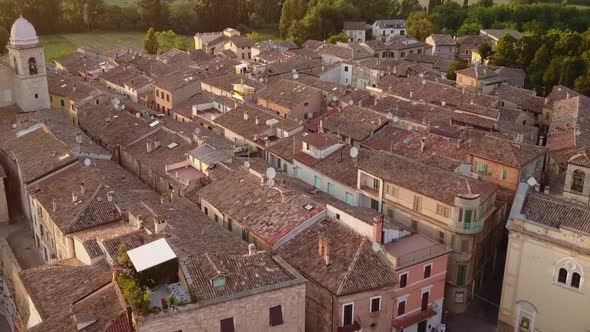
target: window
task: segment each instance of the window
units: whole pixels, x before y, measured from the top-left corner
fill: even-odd
[[[399,188],[395,186],[390,184],[386,184],[385,186],[386,194],[394,197],[398,197],[399,195]]]
[[[320,188],[321,186],[321,177],[317,176],[314,176],[314,185],[316,188]]]
[[[571,188],[571,190],[575,192],[582,193],[584,190],[585,177],[585,173],[583,171],[579,170],[575,170],[573,173],[572,183]]]
[[[214,219],[217,223],[219,220],[219,216],[216,214],[215,213]]]
[[[283,319],[282,310],[282,305],[278,305],[273,307],[269,308],[269,325],[272,326],[278,326],[283,324],[284,323]]]
[[[421,304],[421,311],[425,311],[428,309],[429,295],[429,291],[422,293]]]
[[[226,226],[228,226],[228,230],[231,231],[232,231],[233,227],[233,222],[230,218],[228,221],[228,225]]]
[[[400,288],[405,288],[407,285],[408,273],[405,273],[400,275],[400,279],[399,284]]]
[[[170,94],[166,94],[166,99],[169,103],[170,99]]]
[[[353,195],[351,193],[347,192],[346,193],[345,198],[345,202],[350,205],[353,205]]]
[[[540,159],[536,161],[535,165],[535,169],[536,171],[541,170],[542,166],[542,164],[543,160],[541,159]]]
[[[217,288],[225,286],[225,277],[218,277],[214,279],[213,278],[212,285],[213,283],[213,287]]]
[[[458,286],[462,286],[465,285],[466,278],[467,266],[463,264],[458,264],[457,269],[457,284]]]
[[[301,178],[302,176],[302,169],[299,167],[295,167],[295,173],[296,177]]]
[[[65,102],[62,98],[60,101],[61,106],[64,107],[65,106]]]
[[[401,315],[405,314],[406,300],[403,300],[398,302],[397,316],[401,316]]]
[[[566,284],[568,273],[566,269],[565,268],[561,268],[559,269],[558,278],[558,282],[564,284]]]
[[[418,49],[417,52],[417,54],[422,54],[422,50],[420,49]]]
[[[411,219],[411,227],[412,231],[416,232],[418,227],[417,222],[416,220]]]
[[[38,94],[34,94],[35,99],[38,99]]]
[[[470,223],[472,218],[472,210],[465,210],[464,218],[463,222],[466,223]]]
[[[502,169],[501,172],[501,180],[506,180],[507,176],[507,174],[506,170]]]
[[[373,199],[371,199],[371,209],[378,211],[379,211],[379,202],[377,200]]]
[[[229,317],[231,318],[227,318],[220,321],[220,332],[235,332],[233,317]]]
[[[378,192],[380,187],[380,181],[377,179],[373,179],[373,182],[372,189]]]
[[[431,272],[432,266],[431,264],[424,266],[424,279],[426,279],[430,277],[431,276]]]
[[[529,330],[530,326],[530,321],[529,319],[525,317],[521,317],[520,327],[521,327],[522,329]]]
[[[348,66],[344,66],[344,71],[347,72],[349,71],[349,67]]]
[[[354,308],[354,304],[353,303],[349,303],[343,305],[342,325],[345,326],[352,325],[353,321]]]
[[[34,57],[30,57],[28,61],[29,65],[29,74],[32,75],[37,75],[38,73],[37,65],[36,60]]]
[[[414,211],[421,212],[422,206],[422,197],[415,194],[413,204],[413,209]]]
[[[446,206],[439,204],[437,204],[437,208],[436,212],[437,214],[446,218],[448,218],[450,215],[450,208]]]
[[[208,208],[206,207],[204,207],[204,212],[208,217]]]
[[[334,195],[335,191],[335,187],[333,183],[328,182],[327,187],[327,192],[332,195]]]
[[[578,289],[579,289],[580,285],[581,277],[579,273],[575,272],[572,275],[571,283],[571,287]]]
[[[370,312],[376,312],[380,311],[381,307],[381,296],[377,296],[370,299]]]
[[[444,245],[445,243],[445,233],[443,231],[439,231],[438,237],[438,241],[439,243]]]

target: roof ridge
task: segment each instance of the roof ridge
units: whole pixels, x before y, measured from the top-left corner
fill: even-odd
[[[366,240],[366,237],[363,237],[362,241],[360,242],[354,257],[348,268],[346,273],[343,279],[338,288],[337,293],[337,294],[341,294],[342,291],[354,267],[355,266],[361,251],[362,246]]]
[[[103,182],[100,182],[94,192],[89,198],[86,202],[84,202],[82,207],[78,213],[73,217],[73,221],[69,223],[66,227],[68,229],[72,227],[81,215],[88,207],[90,204],[96,197],[99,191],[103,186]]]

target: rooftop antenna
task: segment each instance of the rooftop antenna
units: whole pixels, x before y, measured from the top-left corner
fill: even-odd
[[[355,167],[357,164],[357,159],[359,152],[358,148],[354,147],[353,146],[350,150],[350,154],[351,158],[353,158],[355,163]]]

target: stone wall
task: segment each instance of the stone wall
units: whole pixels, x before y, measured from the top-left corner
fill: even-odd
[[[15,290],[15,285],[22,287],[18,274],[21,270],[20,266],[8,243],[5,239],[0,239],[0,314],[4,316],[10,324],[11,331],[15,331],[15,328],[23,326],[22,321],[19,320],[16,302],[14,298]],[[14,280],[15,276],[17,280]]]
[[[137,317],[136,331],[150,331],[169,332],[182,330],[184,332],[218,332],[220,328],[220,320],[233,317],[234,325],[238,331],[249,332],[284,331],[303,332],[305,328],[305,291],[306,287],[304,282],[296,285],[256,294],[249,296],[245,296],[206,306],[192,305],[185,306],[174,312],[155,314],[147,316]],[[269,308],[281,304],[284,324],[273,328],[269,324]]]

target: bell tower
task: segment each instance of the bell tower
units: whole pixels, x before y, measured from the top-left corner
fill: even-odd
[[[47,75],[44,54],[44,49],[40,42],[33,25],[27,20],[21,16],[12,25],[9,43],[7,47],[9,54],[10,64],[13,70],[13,83],[16,102],[25,112],[33,111],[50,108],[50,102],[48,90]]]

